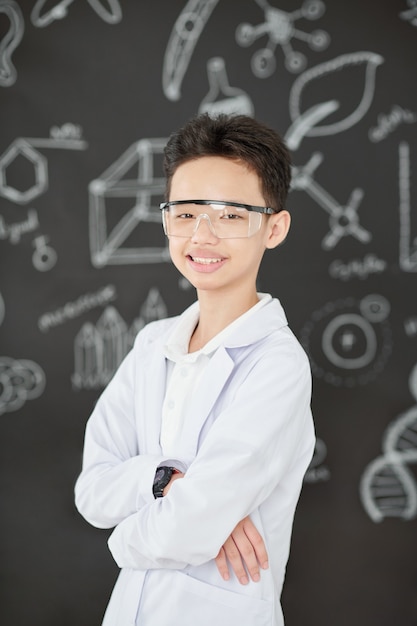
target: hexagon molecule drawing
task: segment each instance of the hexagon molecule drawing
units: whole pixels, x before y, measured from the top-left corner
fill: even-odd
[[[265,21],[256,26],[246,23],[240,23],[236,30],[236,42],[243,47],[248,47],[261,37],[267,34],[268,40],[266,46],[254,53],[251,63],[253,74],[259,78],[267,78],[274,73],[276,66],[275,51],[278,44],[284,53],[286,69],[293,73],[301,72],[307,64],[306,56],[302,53],[294,50],[291,43],[294,38],[307,43],[311,50],[318,51],[326,49],[330,42],[330,37],[328,33],[322,30],[316,30],[311,33],[307,33],[295,27],[295,21],[301,18],[315,20],[321,17],[325,10],[325,4],[320,0],[305,0],[300,9],[288,12],[270,6],[267,0],[254,0],[264,12]]]

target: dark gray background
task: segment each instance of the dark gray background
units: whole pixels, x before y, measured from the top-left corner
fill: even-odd
[[[287,244],[265,256],[258,287],[281,299],[292,327],[310,355],[314,376],[313,407],[319,444],[303,490],[296,518],[283,602],[287,626],[417,626],[416,464],[417,460],[417,343],[416,94],[417,12],[411,0],[329,1],[313,4],[274,0],[272,8],[285,12],[272,28],[272,37],[282,42],[293,26],[305,34],[324,30],[329,39],[326,49],[314,49],[295,32],[288,39],[293,51],[304,54],[305,67],[295,71],[286,68],[283,47],[278,43],[272,54],[277,66],[265,77],[253,73],[252,56],[267,45],[266,33],[244,48],[234,36],[240,23],[263,24],[265,2],[249,0],[205,2],[213,7],[204,24],[194,18],[202,2],[180,0],[67,2],[67,16],[52,20],[58,1],[0,2],[0,311],[1,575],[0,622],[6,626],[92,626],[99,624],[118,571],[106,547],[107,532],[91,528],[75,511],[72,489],[80,468],[85,423],[119,354],[119,339],[126,350],[132,335],[147,320],[180,312],[196,296],[159,252],[165,244],[158,223],[140,223],[121,247],[133,249],[131,257],[97,263],[90,236],[95,231],[89,186],[139,141],[165,138],[198,110],[209,92],[207,63],[216,56],[224,60],[230,88],[216,107],[251,104],[253,114],[285,135],[295,119],[289,104],[295,99],[302,113],[332,100],[339,106],[293,149],[295,174],[319,153],[312,181],[299,178],[287,202],[294,221]],[[107,320],[103,331],[114,362],[91,377],[77,369],[77,340],[100,327],[102,314]],[[176,74],[177,100],[163,89],[164,58],[173,32],[196,36],[198,23],[204,25],[186,59],[182,80]],[[107,235],[136,203],[112,184],[102,212]],[[135,169],[126,174],[138,199],[154,216],[159,200],[160,158],[155,154],[152,180],[158,187],[148,199]],[[86,142],[71,150],[44,141],[58,137]],[[34,163],[48,180],[35,193]],[[26,138],[26,156],[12,151],[17,139]],[[364,196],[346,213],[352,193],[359,188]],[[150,247],[157,257],[145,263],[141,252]],[[384,444],[387,431],[398,433],[388,447]],[[26,231],[18,235],[13,225],[26,223]],[[319,7],[323,10],[317,20],[307,19]],[[29,391],[34,372],[42,377]],[[326,250],[323,243],[329,233],[334,236]],[[302,6],[311,13],[295,14]],[[322,128],[333,124],[329,135]]]

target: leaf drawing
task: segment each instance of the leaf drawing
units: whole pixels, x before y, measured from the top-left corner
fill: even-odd
[[[357,67],[359,71],[364,71],[364,81],[363,90],[359,101],[352,111],[336,122],[329,124],[319,125],[306,129],[305,136],[321,136],[337,134],[353,126],[360,121],[367,112],[372,102],[375,90],[375,77],[377,67],[384,62],[383,56],[375,53],[365,51],[341,55],[330,61],[318,65],[306,71],[295,80],[290,93],[289,108],[291,118],[294,122],[305,113],[302,109],[302,97],[306,86],[323,79],[327,79],[337,72]],[[332,102],[336,102],[340,99],[334,98]],[[320,87],[317,92],[320,93]]]

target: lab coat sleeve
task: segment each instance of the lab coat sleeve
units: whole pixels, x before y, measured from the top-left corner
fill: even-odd
[[[273,350],[258,361],[240,386],[232,403],[215,420],[184,478],[174,482],[167,496],[152,502],[122,521],[114,530],[109,539],[109,547],[118,566],[139,569],[166,568],[182,569],[188,565],[199,565],[216,557],[219,550],[238,522],[262,504],[288,475],[298,475],[293,485],[285,480],[285,489],[298,494],[301,487],[302,475],[310,462],[314,446],[314,431],[310,409],[311,389],[311,375],[307,359],[301,348],[294,350],[289,346],[287,355],[281,349],[279,360]],[[303,472],[292,472],[292,467],[301,460]]]
[[[75,486],[75,503],[82,516],[91,524],[100,528],[112,528],[147,504],[154,500],[152,489],[156,468],[168,459],[160,454],[141,454],[135,424],[134,385],[138,360],[133,351],[127,355],[113,378],[99,399],[86,427],[82,470]],[[183,466],[179,461],[176,465],[181,470]],[[140,351],[140,344],[136,349]]]

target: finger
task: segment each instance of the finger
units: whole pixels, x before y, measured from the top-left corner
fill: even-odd
[[[248,517],[243,520],[243,528],[246,535],[251,544],[256,556],[257,560],[260,564],[263,569],[267,569],[269,566],[268,559],[268,555],[264,541],[262,537],[253,523],[251,519]]]
[[[224,548],[222,547],[219,552],[215,560],[216,565],[220,574],[224,580],[229,580],[230,578],[230,574],[227,563],[227,560]]]
[[[234,540],[231,535],[226,541],[223,547],[226,556],[234,573],[241,584],[247,584],[249,581],[247,573],[244,564],[241,553]]]
[[[260,578],[259,564],[256,553],[252,544],[245,532],[243,524],[239,524],[232,533],[232,537],[240,555],[241,560],[247,571],[250,577],[254,582],[258,582]]]

